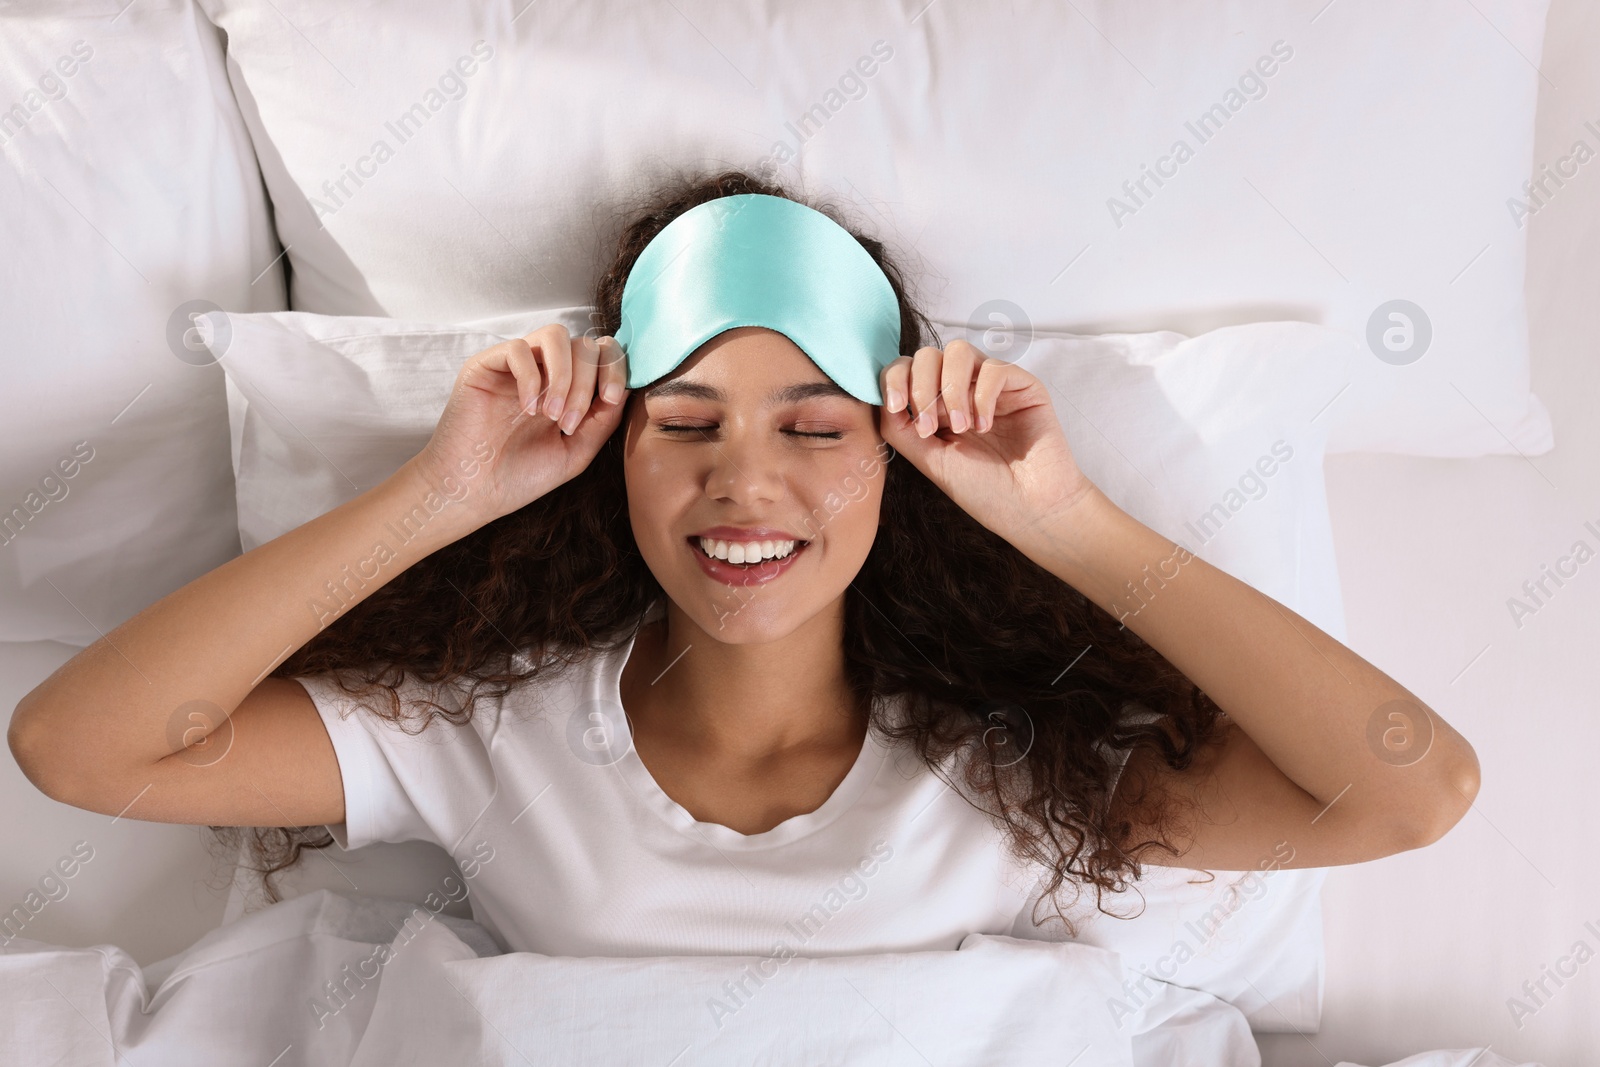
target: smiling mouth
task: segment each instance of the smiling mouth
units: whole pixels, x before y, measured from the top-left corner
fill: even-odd
[[[728,559],[713,555],[705,549],[707,540],[714,544],[716,539],[704,539],[697,536],[691,536],[687,539],[692,549],[703,557],[719,565],[749,570],[753,570],[766,565],[773,565],[785,562],[793,558],[809,545],[809,541],[795,540],[791,549],[786,554],[769,556],[753,562],[734,562]]]

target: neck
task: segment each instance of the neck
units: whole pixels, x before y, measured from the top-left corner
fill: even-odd
[[[845,675],[843,597],[784,637],[765,643],[729,644],[716,639],[668,599],[664,616],[641,628],[622,673],[621,692],[632,727],[713,753],[759,758],[800,747],[858,744],[866,723],[865,711],[849,688]]]

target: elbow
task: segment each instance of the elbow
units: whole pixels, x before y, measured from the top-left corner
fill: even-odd
[[[37,787],[40,786],[38,771],[38,747],[32,738],[31,732],[26,725],[26,719],[23,713],[24,705],[20,703],[11,716],[7,733],[7,743],[13,758],[25,777]]]
[[[25,698],[14,710],[8,726],[7,743],[13,758],[26,779],[49,798],[64,802],[55,775],[51,773],[49,757],[53,747],[49,742],[49,728]]]
[[[1465,746],[1464,754],[1452,762],[1441,772],[1439,782],[1434,791],[1435,801],[1428,817],[1417,820],[1412,827],[1410,848],[1420,848],[1433,844],[1445,836],[1465,815],[1472,806],[1478,794],[1481,782],[1481,772],[1479,763],[1471,746]]]

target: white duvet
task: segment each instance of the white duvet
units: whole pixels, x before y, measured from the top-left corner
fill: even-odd
[[[1083,944],[1041,942],[973,934],[955,951],[824,958],[775,957],[566,958],[501,952],[480,926],[403,902],[319,890],[248,915],[209,933],[184,952],[144,969],[113,945],[71,949],[16,938],[0,957],[0,1063],[76,1067],[221,1065],[390,1067],[403,1064],[812,1065],[909,1065],[1058,1064],[1084,1067],[1259,1067],[1259,1053],[1241,1012],[1206,993],[1169,985],[1134,1011],[1124,1011],[1123,972],[1118,954]],[[1420,1053],[1390,1067],[1515,1067],[1495,1053],[1471,1049]]]

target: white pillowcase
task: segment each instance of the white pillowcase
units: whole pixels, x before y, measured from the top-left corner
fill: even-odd
[[[1046,382],[1080,467],[1115,501],[1137,519],[1344,639],[1343,610],[1322,478],[1322,412],[1336,395],[1347,339],[1327,328],[1292,322],[1227,327],[1192,339],[1175,333],[1037,338],[1016,362]],[[427,444],[464,360],[501,340],[556,321],[577,335],[589,326],[590,305],[511,314],[452,327],[374,317],[326,316],[303,312],[204,315],[228,383],[241,544],[247,551],[318,516],[379,483]]]
[[[1114,1001],[1114,1010],[1123,1015],[1149,1010],[1168,984],[1199,990],[1226,1000],[1241,1010],[1254,1032],[1317,1032],[1325,984],[1321,894],[1326,868],[1281,869],[1269,853],[1258,870],[1204,872],[1172,867],[1148,867],[1135,892],[1108,896],[1105,905],[1119,915],[1137,915],[1130,919],[1110,917],[1096,909],[1092,892],[1066,911],[1078,929],[1074,941],[1114,950],[1120,954],[1128,980]],[[1035,928],[1025,913],[1012,931],[1014,936],[1056,941],[1064,939],[1058,923]],[[1283,847],[1282,859],[1292,854],[1292,848]]]
[[[11,73],[0,93],[0,236],[7,260],[0,310],[7,334],[2,361],[8,387],[0,397],[0,641],[58,640],[85,646],[147,605],[238,554],[223,378],[205,351],[183,346],[183,306],[194,300],[245,312],[285,308],[282,266],[248,134],[227,84],[219,32],[186,0],[142,0],[118,10],[35,0],[0,8],[0,65]]]
[[[1074,452],[1086,474],[1132,516],[1344,639],[1344,620],[1323,485],[1320,411],[1335,394],[1347,339],[1331,329],[1300,323],[1259,323],[1188,338],[1172,333],[1035,339],[1016,361],[1046,381]],[[428,442],[462,362],[488,346],[554,321],[578,335],[590,324],[589,305],[521,313],[457,327],[366,317],[325,316],[301,312],[206,316],[228,377],[241,540],[247,550],[310,520],[379,483]],[[1270,892],[1259,892],[1254,875],[1226,871],[1202,887],[1186,884],[1192,871],[1157,870],[1141,885],[1147,904],[1140,918],[1122,921],[1087,915],[1081,939],[1124,953],[1127,967],[1235,1001],[1258,1031],[1317,1028],[1322,987],[1321,869],[1273,871]],[[1220,906],[1227,921],[1196,956],[1175,970],[1169,959],[1178,940],[1195,941],[1190,925]],[[1137,896],[1111,903],[1122,914],[1138,910]],[[994,349],[1018,351],[1007,337],[989,337]],[[959,332],[946,324],[940,334],[947,340]],[[1019,936],[1052,936],[1019,927]]]
[[[471,356],[511,336],[521,336],[546,323],[560,322],[575,336],[587,329],[589,306],[527,313],[458,326],[443,326],[374,317],[327,316],[301,312],[250,314],[211,313],[201,317],[226,376],[241,545],[246,552],[375,487],[426,445],[442,413],[461,365]]]
[[[1034,338],[1015,360],[1047,383],[1079,465],[1119,506],[1147,525],[1293,610],[1342,642],[1347,636],[1323,478],[1324,419],[1342,387],[1351,358],[1349,338],[1337,331],[1300,322],[1228,326],[1190,339],[1175,333]],[[1133,920],[1110,918],[1096,908],[1091,893],[1067,912],[1077,926],[1076,940],[1117,950],[1135,984],[1122,996],[1122,1011],[1143,1010],[1168,982],[1209,992],[1238,1006],[1257,1032],[1315,1031],[1319,1027],[1324,980],[1321,892],[1326,869],[1280,869],[1294,850],[1262,856],[1257,871],[1200,873],[1181,868],[1150,867],[1134,893],[1108,897],[1107,906]],[[1013,931],[1019,936],[1060,938],[1059,926],[1035,929],[1026,914]],[[992,333],[982,339],[999,353],[1021,347],[1012,335]]]
[[[1190,339],[1174,332],[1035,338],[1015,362],[1046,382],[1076,458],[1086,474],[1122,508],[1153,529],[1294,610],[1341,641],[1345,639],[1344,616],[1323,478],[1326,417],[1342,386],[1341,371],[1350,365],[1350,342],[1340,331],[1298,322],[1268,322],[1221,328]]]
[[[393,0],[378,24],[358,0],[200,0],[229,36],[230,75],[249,123],[294,271],[292,306],[305,311],[461,323],[526,307],[580,304],[631,197],[667,169],[773,165],[791,184],[842,200],[929,282],[922,302],[939,320],[989,326],[993,317],[1050,331],[1176,330],[1192,335],[1229,323],[1296,318],[1339,327],[1364,347],[1345,393],[1329,411],[1330,448],[1457,456],[1549,450],[1548,413],[1531,395],[1523,298],[1524,234],[1506,208],[1529,177],[1545,0],[1344,0],[1328,6],[1206,0],[1148,10],[1112,0],[1001,5],[846,2],[742,6],[699,0],[641,7],[612,0],[578,8]],[[1432,340],[1416,363],[1391,365],[1366,346],[1369,327],[1401,344],[1405,325],[1379,309],[1400,298],[1422,308]]]

